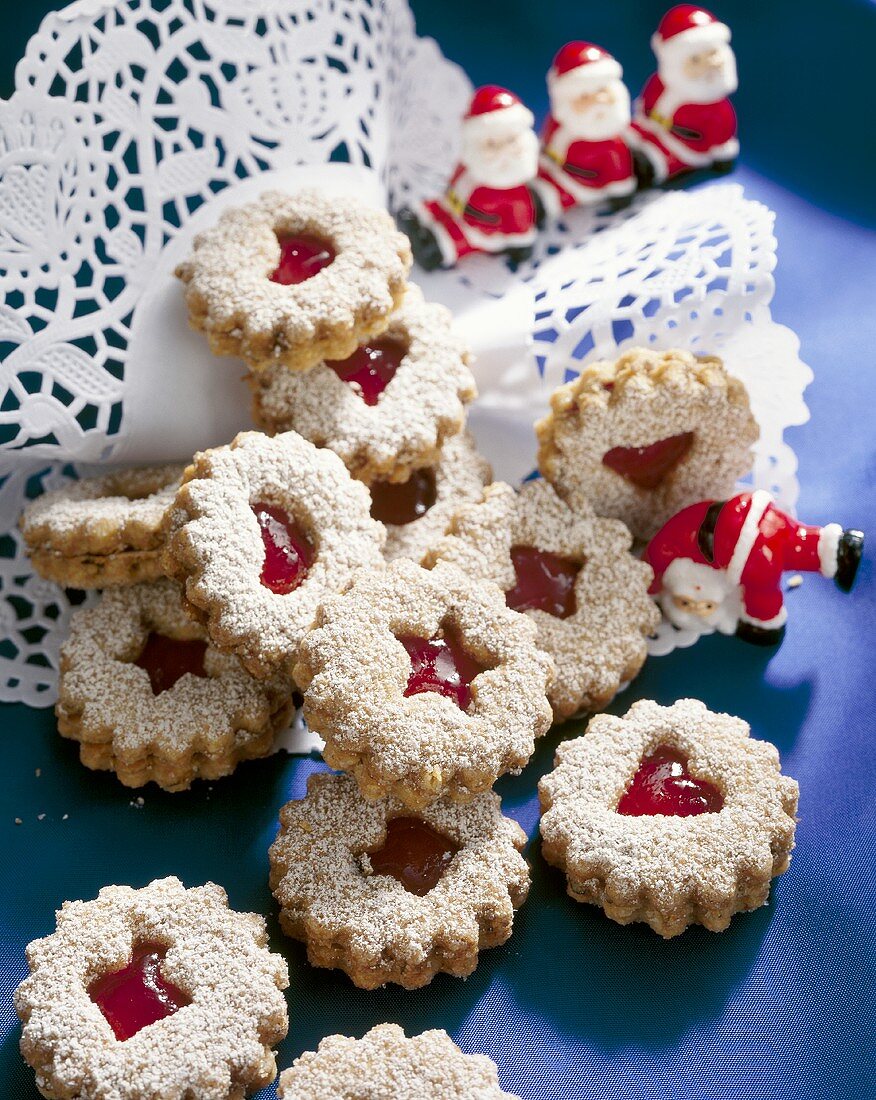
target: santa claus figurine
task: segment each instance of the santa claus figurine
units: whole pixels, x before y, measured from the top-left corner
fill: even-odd
[[[775,645],[782,639],[787,616],[780,583],[784,571],[817,572],[831,579],[846,593],[851,589],[862,555],[864,536],[859,530],[843,530],[837,523],[819,527],[802,524],[776,507],[770,494],[759,489],[752,493],[741,493],[725,501],[703,501],[687,507],[673,516],[649,542],[644,556],[655,572],[651,589],[666,616],[675,626],[702,634],[720,631],[760,645]]]
[[[637,187],[631,151],[623,136],[630,125],[630,97],[622,78],[622,67],[606,50],[587,42],[575,41],[564,45],[556,55],[548,75],[550,111],[542,132],[542,146],[536,187],[548,214],[555,216],[577,204],[590,204],[606,200],[626,200]]]
[[[723,171],[729,170],[739,151],[736,114],[728,98],[738,87],[735,57],[730,47],[730,29],[707,10],[684,3],[671,9],[662,19],[652,42],[659,70],[649,79],[635,105],[633,122],[627,139],[642,155],[642,162],[654,175],[641,183],[664,182],[690,170],[708,168]]]
[[[409,237],[416,261],[426,270],[453,266],[459,259],[474,253],[505,253],[515,263],[529,257],[543,212],[531,185],[537,171],[538,140],[533,130],[533,115],[512,92],[492,84],[476,90],[462,124],[461,159],[442,198],[420,203],[415,209],[406,208],[398,213],[398,224]]]

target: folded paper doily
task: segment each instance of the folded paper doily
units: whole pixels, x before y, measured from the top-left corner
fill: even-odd
[[[0,353],[4,395],[0,419],[0,699],[47,707],[55,700],[58,655],[72,604],[86,599],[33,576],[15,525],[26,497],[107,463],[127,464],[188,459],[196,448],[226,442],[249,423],[249,399],[239,362],[214,357],[187,325],[182,294],[171,272],[199,229],[214,222],[222,207],[247,201],[265,189],[317,185],[391,207],[441,191],[455,159],[459,122],[472,88],[432,40],[417,37],[406,0],[274,1],[252,6],[224,0],[166,0],[157,12],[135,0],[82,0],[45,18],[16,71],[16,92],[0,106]],[[478,398],[470,422],[498,477],[518,480],[534,467],[533,421],[546,409],[549,392],[588,362],[636,342],[719,354],[748,387],[761,429],[753,480],[791,508],[796,500],[795,456],[783,439],[784,428],[808,418],[802,394],[812,374],[799,359],[797,338],[770,317],[775,251],[771,213],[732,184],[641,197],[622,213],[579,211],[540,237],[534,258],[513,273],[499,260],[476,256],[452,272],[416,275],[427,297],[450,305],[477,355]],[[665,627],[651,646],[655,654],[695,640]],[[286,744],[301,746],[300,730]]]

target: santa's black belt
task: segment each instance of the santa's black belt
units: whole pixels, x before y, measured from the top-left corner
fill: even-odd
[[[712,564],[714,560],[714,535],[719,514],[727,501],[714,501],[710,505],[697,532],[697,542],[699,550],[708,563]]]

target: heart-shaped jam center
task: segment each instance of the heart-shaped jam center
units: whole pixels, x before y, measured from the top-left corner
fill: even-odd
[[[388,822],[385,841],[379,849],[368,853],[371,866],[374,874],[391,876],[401,883],[407,891],[422,897],[435,887],[459,849],[458,845],[419,818],[407,816],[393,818]]]
[[[400,526],[408,524],[422,517],[436,503],[437,491],[434,472],[428,468],[414,472],[405,482],[397,483],[378,481],[371,485],[370,490],[372,500],[371,509],[371,517],[387,525]]]
[[[407,352],[406,346],[400,341],[391,337],[382,337],[358,347],[352,355],[344,360],[326,360],[326,365],[334,371],[340,379],[350,385],[368,406],[376,405],[380,396],[394,376]]]
[[[513,546],[510,553],[516,579],[515,586],[506,592],[506,602],[509,607],[519,611],[540,610],[558,618],[565,619],[575,612],[576,606],[574,587],[581,565],[547,551],[527,546]]]
[[[140,654],[133,663],[138,667],[147,671],[153,693],[157,695],[173,687],[183,675],[189,674],[202,678],[206,676],[204,661],[207,645],[205,641],[195,639],[185,640],[176,639],[151,631]]]
[[[332,263],[336,255],[334,249],[325,241],[312,235],[301,234],[278,237],[280,249],[280,262],[270,277],[271,281],[285,286],[299,284],[304,282]]]
[[[684,817],[719,812],[725,801],[721,792],[713,783],[689,775],[687,756],[674,746],[662,745],[642,760],[630,786],[618,803],[617,813],[630,816],[646,816],[659,815]]]
[[[454,701],[462,710],[466,710],[471,701],[470,684],[478,674],[485,669],[465,651],[457,634],[451,630],[445,630],[443,637],[428,639],[410,636],[398,638],[409,654],[412,670],[404,694],[408,696],[426,692],[436,692]]]
[[[88,994],[92,1002],[96,1004],[110,1025],[117,1039],[125,1041],[147,1026],[173,1014],[191,1003],[191,998],[182,990],[165,980],[161,974],[161,964],[165,957],[167,948],[160,944],[145,942],[134,946],[131,960],[123,969],[98,978],[89,985]]]
[[[602,463],[640,488],[648,490],[654,490],[689,452],[694,440],[694,432],[685,432],[642,447],[617,447],[610,450],[603,456]]]
[[[303,533],[283,509],[266,503],[256,503],[251,506],[259,525],[264,548],[264,560],[260,578],[262,584],[276,594],[289,594],[303,582],[313,561],[313,548]]]

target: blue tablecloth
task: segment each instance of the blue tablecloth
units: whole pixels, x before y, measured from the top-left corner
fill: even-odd
[[[485,954],[475,974],[465,982],[442,976],[421,992],[355,990],[342,974],[309,969],[302,948],[280,936],[267,883],[267,852],[281,802],[300,795],[316,762],[282,756],[244,766],[233,778],[177,796],[146,788],[140,808],[112,776],[90,773],[78,764],[76,746],[58,739],[51,712],[4,707],[5,770],[0,813],[2,955],[0,1075],[3,1097],[36,1098],[32,1072],[20,1061],[12,992],[26,972],[22,947],[54,926],[54,911],[66,898],[90,898],[107,882],[142,884],[159,875],[178,874],[190,885],[211,879],[227,887],[233,907],[269,913],[274,946],[290,959],[290,1034],[279,1050],[281,1066],[331,1032],[357,1034],[386,1019],[413,1031],[444,1026],[466,1050],[487,1052],[498,1062],[504,1086],[526,1098],[616,1098],[626,1100],[852,1100],[873,1096],[876,1071],[873,1022],[876,983],[874,862],[876,767],[872,743],[874,586],[869,558],[851,598],[813,576],[790,595],[787,639],[777,652],[764,652],[727,638],[708,638],[692,649],[654,660],[610,710],[620,714],[638,697],[669,701],[689,694],[750,720],[754,735],[774,741],[801,788],[798,846],[789,873],[777,882],[769,907],[737,918],[723,935],[694,929],[667,944],[642,927],[622,928],[566,897],[562,876],[545,866],[538,853],[536,781],[550,766],[555,745],[576,726],[550,733],[523,774],[498,784],[508,810],[528,832],[534,886],[507,945]],[[743,158],[734,178],[776,211],[779,254],[774,316],[796,330],[817,377],[807,393],[812,421],[790,434],[800,462],[800,515],[809,522],[836,522],[868,528],[875,546],[873,411],[876,400],[876,249],[874,245],[872,78],[876,9],[866,2],[745,4],[722,3],[718,13],[732,25],[740,67]],[[416,0],[418,21],[479,82],[506,82],[539,112],[547,105],[542,77],[554,50],[568,38],[589,37],[617,52],[635,89],[650,69],[648,39],[664,6],[656,3],[462,3],[458,0]],[[11,11],[5,51],[24,48],[14,34],[34,30],[37,4]],[[10,77],[13,55],[4,57],[4,80]]]

